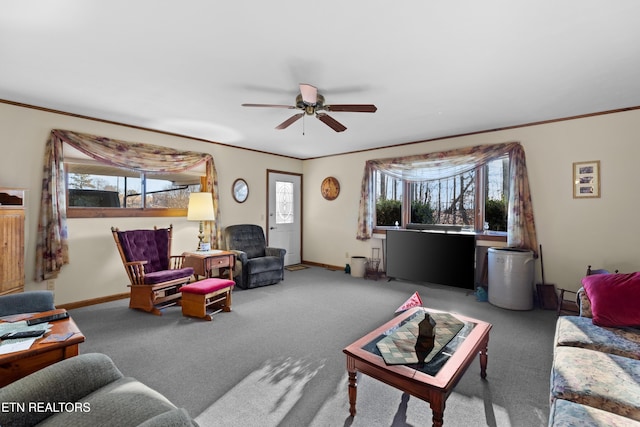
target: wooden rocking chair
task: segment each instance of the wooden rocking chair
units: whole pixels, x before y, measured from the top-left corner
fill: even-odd
[[[182,268],[183,256],[171,256],[172,224],[169,228],[140,230],[121,231],[116,227],[111,228],[114,239],[130,281],[130,299],[129,308],[138,309],[158,315],[162,315],[161,309],[173,305],[180,304],[181,293],[179,288],[189,282],[194,272],[192,268]]]

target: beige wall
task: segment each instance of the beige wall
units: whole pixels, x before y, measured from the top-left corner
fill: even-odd
[[[618,269],[622,272],[640,271],[640,247],[634,221],[640,209],[640,199],[636,189],[640,183],[636,170],[637,160],[640,156],[640,110],[626,112],[423,143],[307,161],[304,164],[305,215],[304,230],[304,255],[306,259],[333,265],[343,265],[349,261],[346,255],[371,256],[371,246],[380,247],[381,241],[360,242],[355,238],[360,187],[365,161],[371,159],[431,152],[467,146],[518,141],[522,143],[526,153],[538,239],[543,246],[546,282],[576,290],[588,264],[601,268]],[[601,160],[602,197],[598,199],[572,199],[572,162]],[[341,182],[341,192],[339,198],[330,202],[321,197],[319,189],[321,181],[332,174]],[[538,262],[537,273],[540,282],[540,271]]]
[[[360,185],[365,161],[369,159],[437,151],[472,145],[520,141],[526,150],[539,241],[544,247],[546,281],[564,287],[576,289],[587,264],[626,272],[640,270],[640,250],[633,221],[640,210],[640,198],[635,191],[640,182],[634,170],[640,154],[640,114],[639,110],[405,146],[303,161],[238,149],[0,103],[0,139],[5,155],[0,158],[0,186],[28,188],[25,261],[27,289],[43,288],[48,284],[34,282],[35,237],[39,207],[44,145],[51,129],[58,128],[91,133],[124,140],[149,143],[210,153],[214,156],[219,177],[222,226],[240,223],[256,223],[265,226],[266,168],[303,174],[304,207],[303,254],[304,260],[343,267],[353,255],[370,256],[372,246],[381,247],[380,240],[361,242],[355,238]],[[70,262],[54,282],[57,304],[86,300],[125,292],[127,280],[110,233],[110,227],[114,225],[124,229],[173,223],[175,230],[174,253],[193,249],[198,231],[197,224],[187,222],[185,218],[128,218],[124,219],[69,219]],[[572,161],[601,160],[602,198],[576,200],[572,198]],[[320,184],[326,176],[335,176],[341,183],[341,194],[335,201],[327,201],[320,196]],[[250,187],[249,200],[238,205],[231,198],[230,185],[238,177],[245,177]]]
[[[41,289],[47,287],[47,283],[34,282],[36,229],[40,200],[44,147],[51,129],[58,128],[90,133],[123,140],[169,146],[180,149],[210,153],[214,158],[219,178],[221,226],[242,223],[253,223],[265,226],[266,170],[270,168],[297,173],[302,173],[302,162],[298,160],[145,131],[0,103],[0,143],[5,154],[0,157],[0,186],[27,188],[25,267],[26,273],[26,289]],[[173,223],[175,236],[173,252],[180,253],[186,250],[193,250],[197,243],[198,223],[187,222],[185,217],[164,218],[68,219],[70,264],[63,267],[60,275],[52,284],[55,288],[55,298],[56,304],[80,301],[127,292],[127,278],[110,231],[111,225],[126,229],[134,227],[166,226]],[[248,200],[242,204],[235,203],[231,195],[231,185],[237,177],[243,177],[249,183],[250,191]]]

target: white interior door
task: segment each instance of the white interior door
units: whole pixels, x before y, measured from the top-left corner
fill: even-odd
[[[286,249],[285,265],[300,264],[301,258],[301,175],[278,172],[268,171],[268,203],[267,236],[269,246],[282,248]]]

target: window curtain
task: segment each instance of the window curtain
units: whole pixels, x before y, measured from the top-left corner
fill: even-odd
[[[476,168],[505,155],[510,157],[507,238],[508,246],[532,250],[536,256],[538,247],[524,150],[519,142],[475,146],[440,152],[394,158],[371,160],[366,162],[362,183],[359,210],[358,228],[356,237],[361,240],[371,239],[374,224],[373,220],[376,203],[372,177],[374,171],[381,171],[393,177],[413,182],[447,178]]]
[[[191,169],[205,163],[206,169],[206,184],[202,191],[213,192],[215,220],[207,223],[207,230],[214,248],[219,247],[221,240],[221,233],[217,224],[220,219],[217,175],[212,155],[203,153],[173,150],[169,148],[147,144],[122,141],[93,135],[55,129],[51,133],[47,141],[45,151],[41,203],[37,236],[35,280],[40,281],[56,278],[62,266],[69,263],[66,209],[66,184],[63,160],[63,143],[68,144],[96,160],[113,166],[135,170],[141,172],[179,172]]]

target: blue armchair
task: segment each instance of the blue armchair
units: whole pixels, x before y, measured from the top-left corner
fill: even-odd
[[[198,425],[184,409],[178,408],[163,395],[131,377],[125,377],[108,356],[97,353],[86,353],[55,363],[16,381],[0,389],[0,402],[11,402],[17,407],[26,408],[21,411],[0,411],[0,425],[7,427],[12,426],[26,427],[39,425],[58,426],[158,426],[193,427]],[[29,405],[35,403],[45,406],[73,406],[77,410],[29,410]]]
[[[55,309],[54,302],[54,295],[52,291],[44,290],[37,291],[29,291],[21,293],[9,294],[0,296],[0,317],[24,313],[31,313],[48,311]]]
[[[286,249],[267,247],[264,232],[260,226],[248,224],[227,226],[224,231],[224,241],[226,249],[236,253],[236,267],[234,271],[234,280],[237,286],[244,289],[276,284],[284,279],[284,261]]]

